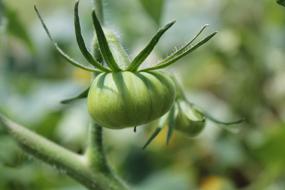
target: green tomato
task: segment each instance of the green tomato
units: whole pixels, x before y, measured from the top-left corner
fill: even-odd
[[[203,114],[190,105],[183,101],[179,101],[176,103],[179,107],[179,110],[177,115],[175,119],[175,129],[180,132],[181,132],[189,137],[194,137],[201,133],[205,127],[205,118]]]
[[[91,116],[95,121],[104,127],[115,129],[119,129],[128,127],[132,127],[147,123],[159,118],[169,110],[173,104],[175,97],[175,87],[172,79],[163,73],[159,72],[137,72],[121,71],[123,72],[103,73],[95,78],[91,86],[88,96],[88,109]]]

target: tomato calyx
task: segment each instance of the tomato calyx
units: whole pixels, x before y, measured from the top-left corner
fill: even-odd
[[[217,32],[214,32],[207,36],[195,45],[191,45],[200,35],[204,31],[208,25],[203,26],[196,36],[188,43],[184,46],[161,61],[154,66],[140,70],[141,65],[150,54],[159,41],[163,34],[168,30],[174,25],[175,21],[170,22],[160,29],[158,31],[152,38],[142,51],[129,63],[127,68],[121,68],[116,60],[116,56],[121,56],[122,54],[112,51],[110,47],[110,43],[113,39],[108,37],[102,27],[98,18],[97,18],[95,10],[92,11],[92,19],[98,42],[98,47],[104,61],[107,65],[102,65],[90,52],[86,46],[83,37],[81,30],[79,12],[79,1],[76,1],[74,8],[74,25],[77,43],[82,54],[88,62],[88,66],[80,63],[65,53],[59,46],[52,37],[45,23],[36,6],[34,8],[40,20],[43,27],[49,38],[52,42],[56,49],[60,54],[64,58],[70,63],[75,66],[88,71],[96,73],[109,72],[118,72],[124,70],[132,72],[145,71],[149,71],[164,68],[178,61],[178,60],[192,52],[207,42],[213,37],[215,36]]]

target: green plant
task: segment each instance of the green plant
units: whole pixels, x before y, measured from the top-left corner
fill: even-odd
[[[151,52],[161,37],[174,23],[173,21],[158,31],[144,49],[130,62],[129,58],[124,50],[116,48],[112,52],[109,44],[119,43],[115,35],[108,30],[104,32],[94,10],[92,13],[93,22],[97,37],[99,48],[104,61],[104,65],[97,61],[87,49],[81,33],[78,11],[78,0],[75,5],[74,13],[75,17],[75,28],[76,38],[80,49],[83,55],[91,65],[87,67],[79,63],[63,52],[51,36],[37,8],[35,9],[46,32],[60,54],[70,63],[82,69],[96,73],[99,76],[94,80],[87,96],[89,112],[95,121],[104,127],[113,128],[118,128],[131,127],[147,123],[164,115],[171,108],[175,95],[175,88],[168,76],[155,70],[167,67],[205,43],[217,33],[215,32],[208,36],[203,40],[194,46],[190,46],[194,40],[179,50],[152,67],[144,69],[138,69]],[[115,47],[121,46],[115,44]],[[83,94],[87,94],[85,90]]]
[[[204,128],[205,118],[210,118],[202,112],[195,109],[186,99],[182,91],[176,82],[166,74],[156,70],[167,67],[195,50],[204,44],[214,36],[216,32],[212,33],[196,44],[192,45],[201,33],[205,30],[206,26],[203,27],[193,40],[152,67],[140,69],[141,65],[149,55],[158,42],[161,37],[175,22],[171,22],[159,30],[141,52],[131,61],[124,50],[121,46],[116,36],[109,30],[100,26],[103,21],[103,15],[101,5],[101,1],[96,1],[97,5],[97,11],[92,12],[93,23],[96,33],[93,45],[95,56],[87,49],[81,31],[78,13],[79,1],[76,1],[74,9],[74,21],[76,38],[81,52],[89,63],[88,66],[79,63],[64,52],[53,39],[37,8],[35,10],[48,36],[57,50],[68,62],[77,67],[94,73],[94,80],[89,88],[75,97],[67,100],[62,101],[62,103],[69,103],[80,98],[87,98],[89,112],[93,120],[90,128],[88,144],[83,156],[70,151],[19,125],[3,116],[0,117],[0,123],[12,137],[16,139],[23,149],[30,154],[66,172],[66,174],[73,178],[91,190],[124,190],[128,188],[122,180],[116,176],[106,160],[102,138],[102,131],[104,127],[116,129],[127,127],[135,127],[138,125],[145,124],[160,118],[160,127],[147,143],[148,145],[155,137],[166,122],[169,127],[167,142],[169,142],[174,128],[191,136],[195,136]],[[186,103],[198,119],[186,116],[184,112],[188,112],[180,104]],[[187,127],[196,127],[197,122],[199,122],[198,129],[188,131]],[[233,123],[222,123],[226,125]]]

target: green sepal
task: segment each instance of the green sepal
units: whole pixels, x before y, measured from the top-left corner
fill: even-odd
[[[246,121],[244,118],[232,121],[221,121],[213,117],[207,113],[203,113],[206,119],[207,119],[217,124],[220,124],[217,126],[232,133],[236,133],[240,131],[241,126],[237,124],[240,124]]]
[[[114,71],[119,71],[121,70],[118,66],[113,56],[108,44],[107,40],[100,23],[96,15],[95,10],[93,10],[92,15],[93,23],[96,33],[99,45],[100,50],[104,59],[109,67]]]
[[[105,28],[104,31],[106,38],[107,38],[109,47],[116,62],[118,66],[121,70],[126,70],[127,68],[131,63],[129,56],[126,51],[124,47],[122,45],[119,39],[116,35],[115,33],[110,30]],[[99,47],[99,45],[96,46]],[[100,50],[99,51],[100,53]]]
[[[190,49],[186,48],[186,49],[183,53],[179,53],[181,54],[175,56],[171,59],[167,59],[162,61],[155,66],[153,67],[147,68],[140,71],[147,71],[160,69],[168,66],[174,63],[183,57],[187,55],[195,50],[207,42],[218,33],[216,31],[208,36],[192,47],[188,48]]]
[[[142,149],[146,149],[150,143],[154,140],[161,131],[163,129],[160,127],[156,128],[155,130],[145,144]]]
[[[176,108],[177,107],[173,106],[169,113],[168,122],[168,129],[166,143],[168,145],[171,139],[171,138],[173,135],[174,130],[175,126],[175,118],[177,117],[177,113]]]
[[[165,62],[172,59],[182,53],[186,51],[189,47],[202,33],[209,25],[207,24],[205,25],[204,25],[194,37],[193,39],[181,48],[176,51],[167,57],[163,60]]]
[[[147,141],[144,145],[142,149],[146,149],[151,143],[159,134],[166,124],[167,120],[168,114],[164,115],[159,121],[158,126],[151,135]]]
[[[74,23],[76,38],[79,48],[81,52],[88,62],[102,71],[108,72],[111,70],[109,70],[103,66],[96,60],[94,58],[88,50],[85,44],[81,31],[80,21],[79,16],[78,9],[79,5],[79,1],[80,0],[76,1],[74,8]]]
[[[143,62],[149,55],[152,51],[158,42],[159,40],[162,36],[170,27],[174,25],[175,21],[173,21],[169,23],[162,28],[155,34],[151,40],[147,45],[134,59],[130,65],[127,69],[127,70],[132,71],[136,71]]]
[[[74,101],[85,98],[87,97],[90,89],[90,87],[88,87],[88,88],[76,96],[75,97],[64,100],[61,101],[62,104],[68,104],[73,102]]]
[[[224,122],[226,121],[221,121],[205,113],[204,112],[205,117],[215,123],[223,125],[232,125],[239,124],[246,121],[245,120],[244,118],[232,121]]]
[[[36,6],[34,6],[34,10],[35,10],[38,17],[39,18],[42,25],[49,38],[60,55],[64,58],[70,63],[75,66],[85,70],[97,73],[100,73],[101,71],[97,69],[91,67],[85,66],[76,61],[65,53],[58,45],[54,39],[52,37],[49,31],[40,14]]]

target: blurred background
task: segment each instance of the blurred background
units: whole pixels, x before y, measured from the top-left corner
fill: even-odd
[[[140,127],[136,133],[131,129],[117,131],[105,130],[105,144],[109,159],[113,166],[123,178],[137,190],[233,190],[237,189],[252,190],[285,190],[285,123],[285,9],[272,0],[247,1],[233,0],[104,0],[106,26],[116,31],[125,48],[132,58],[141,50],[159,27],[172,20],[177,20],[176,24],[162,39],[145,65],[154,64],[178,47],[189,41],[205,23],[210,24],[208,32],[219,31],[218,35],[206,45],[180,61],[166,71],[175,75],[181,83],[189,99],[215,117],[227,121],[237,118],[245,117],[247,121],[239,126],[239,133],[231,133],[216,124],[208,122],[205,130],[196,138],[190,139],[176,132],[170,144],[165,146],[165,131],[144,151],[140,149],[155,126]],[[84,62],[76,43],[73,25],[73,10],[74,2],[69,0],[24,0],[0,0],[0,110],[13,119],[52,140],[79,153],[84,150],[87,128],[90,119],[87,112],[85,99],[69,105],[61,105],[59,101],[73,96],[90,84],[91,75],[87,72],[74,68],[59,56],[48,39],[33,10],[33,4],[37,4],[53,36],[66,51],[78,60]],[[49,166],[23,153],[12,139],[0,130],[0,190],[85,190],[80,185]],[[86,42],[89,46],[94,32],[90,16],[93,0],[81,0],[80,12],[83,32]]]

